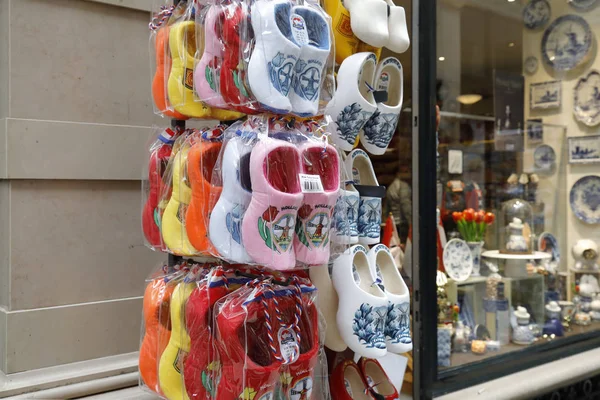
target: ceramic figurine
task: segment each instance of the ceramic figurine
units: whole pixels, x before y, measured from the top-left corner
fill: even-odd
[[[456,326],[454,339],[453,342],[453,348],[454,352],[460,352],[464,353],[468,352],[471,334],[471,330],[470,327],[463,325],[462,321],[458,321]]]
[[[530,315],[524,307],[519,306],[514,313],[518,324],[513,330],[513,335],[512,339],[513,343],[521,345],[527,345],[531,344],[534,340],[534,336],[529,326]]]
[[[518,218],[513,218],[512,222],[510,222],[508,227],[509,233],[508,239],[506,243],[506,251],[514,253],[524,253],[528,252],[528,247],[526,239],[523,235],[523,231],[524,227],[523,222]]]
[[[527,200],[532,203],[536,203],[537,197],[537,192],[539,181],[539,176],[536,174],[531,174],[529,178],[529,183],[527,189],[526,200]]]
[[[506,200],[514,199],[523,197],[522,186],[518,184],[519,178],[517,174],[513,173],[508,177],[505,190],[506,196]]]
[[[572,251],[573,256],[576,261],[574,269],[579,270],[598,270],[600,267],[597,262],[598,258],[598,248],[597,244],[593,241],[588,239],[581,239],[573,246]]]
[[[471,346],[471,350],[474,354],[481,355],[485,354],[486,352],[486,341],[480,340],[473,340]]]
[[[445,367],[449,367],[451,364],[450,355],[451,357],[451,342],[452,328],[444,327],[438,327],[437,331],[438,357],[438,366]]]
[[[569,301],[559,301],[558,303],[561,308],[562,325],[566,330],[570,330],[570,325],[575,309],[575,305],[573,302]]]
[[[574,321],[576,325],[586,326],[591,324],[591,318],[589,313],[578,311],[575,315],[574,317]]]
[[[556,301],[551,301],[545,306],[546,312],[548,319],[545,324],[543,329],[543,333],[548,335],[563,336],[564,334],[563,326],[560,319],[561,317],[561,309]]]
[[[590,316],[594,321],[600,321],[600,296],[596,295],[594,299],[591,303],[590,305],[591,309]]]
[[[573,322],[578,325],[582,325],[585,326],[591,324],[591,318],[589,312],[591,301],[586,304],[585,300],[582,301],[582,297],[580,295],[576,295],[573,299],[575,306],[575,312],[573,318]],[[589,311],[584,311],[586,308]]]
[[[600,292],[600,287],[597,280],[595,276],[589,274],[585,274],[581,276],[579,284],[579,294],[583,297],[587,297],[591,298],[596,294]]]

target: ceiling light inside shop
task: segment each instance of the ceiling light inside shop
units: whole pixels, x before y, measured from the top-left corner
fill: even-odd
[[[514,47],[515,45],[515,43],[514,42],[510,42],[508,45],[508,47]]]
[[[517,1],[515,0],[506,0],[510,3]]]
[[[443,56],[441,56],[437,59],[440,61],[445,61],[445,57]]]
[[[478,94],[464,94],[458,96],[457,99],[458,102],[464,105],[471,105],[476,103],[482,100],[482,95]]]

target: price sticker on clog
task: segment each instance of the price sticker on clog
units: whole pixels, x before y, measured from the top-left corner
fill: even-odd
[[[321,179],[319,175],[303,174],[299,174],[300,181],[303,194],[304,193],[324,193],[323,185]]]

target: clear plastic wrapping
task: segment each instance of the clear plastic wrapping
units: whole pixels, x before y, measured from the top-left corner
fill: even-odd
[[[241,118],[244,113],[272,112],[282,114],[291,113],[301,117],[321,115],[334,93],[334,46],[330,17],[315,3],[298,3],[286,0],[262,0],[258,1],[236,0],[222,3],[211,0],[195,1],[181,1],[176,7],[163,4],[157,9],[150,23],[150,46],[152,79],[152,91],[156,113],[176,119],[197,118],[202,119],[233,120]]]
[[[322,114],[325,105],[332,96],[333,70],[334,66],[333,35],[331,29],[331,18],[318,6],[307,2],[303,5],[285,0],[264,0],[254,2],[251,7],[251,22],[255,44],[248,62],[248,84],[251,92],[263,110],[281,114],[291,113],[304,117]]]
[[[284,274],[251,267],[230,268],[211,264],[192,264],[184,261],[178,265],[170,267],[162,264],[149,278],[144,300],[144,326],[140,350],[140,386],[170,400],[181,399],[216,399],[249,398],[269,393],[279,399],[319,399],[327,393],[327,364],[323,349],[324,331],[319,325],[320,315],[315,305],[316,290],[304,273]]]
[[[213,253],[212,246],[208,238],[208,228],[211,208],[210,202],[211,193],[218,197],[222,188],[212,184],[213,169],[222,147],[222,138],[225,125],[200,131],[200,136],[191,147],[187,159],[187,180],[191,189],[190,203],[185,213],[185,231],[181,234],[186,235],[197,254],[206,255]]]
[[[254,281],[218,301],[214,306],[213,317],[214,342],[216,350],[210,354],[214,357],[209,364],[220,366],[220,370],[214,381],[214,399],[252,398],[261,399],[277,398],[286,399],[302,398],[307,399],[317,398],[317,392],[312,392],[317,380],[325,378],[320,372],[325,361],[321,356],[323,351],[319,335],[318,312],[314,304],[315,288],[302,282],[299,278],[295,278],[292,285],[281,286],[270,280]],[[315,371],[319,371],[319,375],[315,375]]]
[[[211,254],[232,263],[255,264],[278,270],[287,270],[314,265],[327,264],[333,256],[344,250],[346,246],[339,246],[331,253],[331,232],[334,209],[340,190],[340,184],[345,178],[337,150],[328,143],[321,122],[312,121],[299,123],[289,118],[257,116],[233,125],[225,131],[223,144],[213,170],[210,201],[211,217],[207,218],[209,238],[213,246]],[[348,216],[340,213],[336,218],[343,220]]]
[[[139,358],[140,386],[158,394],[162,394],[158,376],[158,363],[171,337],[171,328],[170,305],[173,292],[175,288],[187,274],[189,270],[185,265],[180,265],[169,267],[165,264],[161,264],[148,278],[143,301],[143,315]]]
[[[191,189],[188,177],[187,162],[190,149],[194,143],[198,138],[198,133],[194,131],[187,135],[177,152],[172,158],[172,190],[170,198],[167,203],[163,215],[161,223],[161,231],[166,250],[174,254],[184,256],[192,256],[198,252],[190,243],[186,233],[185,222],[185,218],[188,207],[191,200]]]
[[[155,127],[151,136],[151,140],[147,147],[149,156],[142,170],[142,230],[144,234],[144,242],[146,246],[154,250],[160,250],[162,247],[162,239],[160,231],[160,218],[161,218],[159,206],[161,193],[164,191],[165,183],[165,174],[172,151],[172,147],[182,130],[175,128],[161,128]]]

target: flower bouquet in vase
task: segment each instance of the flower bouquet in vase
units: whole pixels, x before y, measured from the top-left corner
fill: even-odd
[[[484,240],[486,228],[493,223],[495,219],[495,215],[490,212],[486,212],[482,210],[476,211],[470,208],[460,212],[454,212],[452,216],[463,239],[467,242],[472,254],[473,268],[471,276],[480,276],[480,270],[481,252]]]

